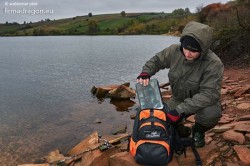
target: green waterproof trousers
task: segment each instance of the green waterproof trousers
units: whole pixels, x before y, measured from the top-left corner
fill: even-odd
[[[214,105],[210,106],[209,106],[203,109],[199,110],[195,113],[195,122],[209,129],[213,127],[217,124],[220,119],[222,115],[222,110],[219,102]],[[183,102],[175,100],[172,97],[170,100],[166,101],[166,103],[170,109],[171,110],[175,109],[177,105],[181,104]],[[188,114],[187,116],[189,116]]]

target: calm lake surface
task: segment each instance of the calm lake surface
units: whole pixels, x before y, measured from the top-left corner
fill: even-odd
[[[135,109],[138,105],[137,99],[132,100],[136,103],[125,107],[117,107],[117,104],[107,99],[101,101],[91,95],[90,90],[93,86],[99,86],[113,84],[121,84],[128,81],[134,89],[135,80],[145,62],[156,53],[173,43],[178,43],[179,37],[161,36],[152,36],[146,35],[144,36],[74,36],[52,37],[18,37],[0,38],[0,165],[14,165],[22,163],[32,163],[37,162],[50,151],[58,149],[64,154],[71,148],[94,131],[98,131],[101,135],[110,134],[115,126],[119,124],[124,124],[128,126],[128,131],[132,131],[133,120],[130,119],[130,115],[135,113]],[[167,74],[166,69],[153,77],[158,79],[160,83],[165,83],[168,81]],[[94,122],[97,118],[101,120],[101,125]]]

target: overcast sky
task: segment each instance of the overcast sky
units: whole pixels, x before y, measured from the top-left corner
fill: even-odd
[[[69,18],[72,17],[86,15],[89,13],[96,14],[119,13],[124,10],[126,13],[139,12],[160,12],[171,13],[174,9],[183,8],[189,8],[191,12],[195,12],[197,7],[202,5],[205,6],[212,3],[219,3],[217,2],[225,3],[229,0],[0,0],[0,5],[1,9],[0,16],[0,23],[11,22],[16,22],[23,23],[24,21],[28,22],[32,21],[33,22],[39,21],[46,18],[53,19]]]

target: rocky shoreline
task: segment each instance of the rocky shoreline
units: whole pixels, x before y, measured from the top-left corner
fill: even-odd
[[[197,149],[200,155],[204,165],[227,166],[245,166],[250,165],[250,86],[250,78],[248,70],[237,70],[232,73],[225,72],[223,82],[221,94],[221,103],[223,110],[223,115],[217,125],[206,133],[206,146],[202,148]],[[136,166],[138,165],[127,151],[127,139],[129,134],[126,131],[126,126],[123,127],[116,130],[118,131],[112,135],[104,136],[100,139],[97,131],[93,132],[92,134],[70,150],[64,155],[57,150],[51,152],[46,156],[44,158],[44,164],[23,164],[18,166],[47,166],[55,164],[59,161],[65,160],[66,161],[61,163],[72,166],[94,166],[98,165],[107,166]],[[108,95],[112,98],[112,94],[116,99],[136,97],[133,89],[129,88],[129,84],[124,84],[122,85],[114,85],[103,88],[103,87],[92,88],[92,93],[96,95],[98,91],[101,93],[96,96],[103,95]],[[184,155],[174,156],[172,162],[168,165],[175,166],[189,166],[196,165],[192,150],[188,147],[186,158]],[[104,151],[100,151],[98,147],[103,143],[104,139],[108,140],[111,144],[110,148]],[[162,93],[163,98],[166,100],[171,97],[171,93],[165,89]],[[185,125],[192,126],[194,122],[194,117],[192,116],[186,120]],[[129,117],[134,118],[134,114]],[[75,158],[70,157],[68,156],[75,156]],[[104,92],[103,89],[107,89]]]

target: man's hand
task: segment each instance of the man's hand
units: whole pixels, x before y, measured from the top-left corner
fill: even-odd
[[[180,115],[175,109],[170,111],[167,113],[168,120],[169,118],[170,123],[175,124],[181,121],[182,117],[181,113]]]
[[[137,83],[143,84],[145,86],[149,84],[150,76],[148,73],[144,72],[142,72],[137,78]]]

